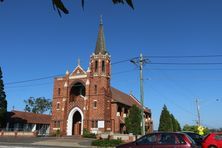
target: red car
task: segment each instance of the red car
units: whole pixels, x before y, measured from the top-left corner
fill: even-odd
[[[204,139],[202,143],[202,147],[205,148],[222,148],[222,132],[218,132],[220,133],[211,133],[207,135]]]
[[[183,133],[171,132],[156,132],[158,133],[153,133],[145,135],[133,142],[128,143],[117,146],[117,148],[195,148],[197,147],[194,141],[187,135]]]

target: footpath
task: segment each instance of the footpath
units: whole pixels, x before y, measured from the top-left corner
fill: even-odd
[[[60,147],[67,148],[65,147],[70,148],[92,148],[91,143],[94,139],[75,137],[31,137],[0,137],[0,148],[40,148],[62,148]]]

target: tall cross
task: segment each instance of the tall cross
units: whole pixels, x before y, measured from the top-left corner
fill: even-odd
[[[80,58],[78,56],[78,62],[77,60],[79,67],[80,65]]]
[[[102,15],[100,15],[100,24],[102,25],[103,24]]]

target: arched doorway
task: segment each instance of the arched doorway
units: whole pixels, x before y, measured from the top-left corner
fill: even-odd
[[[83,122],[84,118],[83,113],[79,107],[74,107],[76,108],[73,108],[70,112],[68,116],[67,123],[67,134],[68,136],[75,135],[82,135],[83,133],[83,124],[84,124]]]
[[[73,116],[73,124],[72,131],[72,135],[81,135],[81,113],[80,115],[79,111],[76,111]]]

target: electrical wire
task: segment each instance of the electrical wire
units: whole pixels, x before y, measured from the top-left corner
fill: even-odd
[[[157,65],[221,65],[222,63],[222,62],[216,63],[184,63],[186,62],[182,63],[177,62],[173,63],[169,63],[165,62],[166,63],[162,62],[157,63],[159,62],[154,63],[156,62],[151,62],[148,64]]]
[[[54,78],[59,76],[63,76],[61,75],[53,75],[49,76],[43,77],[31,79],[18,81],[12,82],[8,82],[4,84],[6,85],[10,85],[22,83],[30,82],[37,81],[41,80]]]
[[[164,55],[160,55],[154,56],[156,55],[152,55],[148,56],[143,56],[146,58],[209,58],[222,57],[222,55],[181,55],[183,56],[179,55],[178,56]]]

